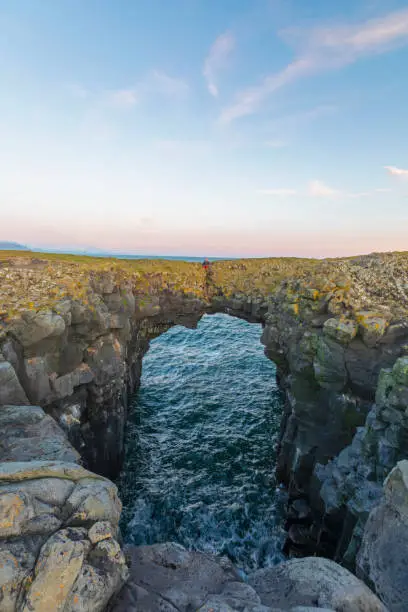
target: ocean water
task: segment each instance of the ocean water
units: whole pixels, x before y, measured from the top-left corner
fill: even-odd
[[[282,409],[282,398],[276,383],[274,364],[265,357],[260,342],[261,326],[220,314],[203,317],[195,331],[177,326],[153,341],[144,359],[141,386],[131,405],[126,441],[126,455],[124,467],[118,483],[123,504],[122,529],[126,543],[149,544],[167,541],[176,541],[190,549],[228,555],[244,573],[250,570],[275,564],[282,559],[283,529],[282,508],[284,498],[274,479],[275,448]]]

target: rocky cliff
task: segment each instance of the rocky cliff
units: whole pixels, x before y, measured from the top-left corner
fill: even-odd
[[[3,406],[0,410],[0,427],[3,434],[0,449],[0,608],[2,612],[27,611],[49,612],[61,610],[98,612],[104,610],[112,596],[121,588],[128,576],[128,570],[123,552],[118,542],[121,505],[115,485],[105,478],[88,471],[78,464],[79,455],[70,444],[54,420],[38,406]]]
[[[205,312],[224,312],[263,324],[262,340],[267,355],[277,364],[280,384],[286,395],[286,408],[282,420],[277,473],[289,491],[287,551],[293,556],[319,553],[346,562],[353,570],[367,516],[382,498],[382,482],[397,461],[407,456],[406,434],[408,330],[408,256],[404,254],[379,254],[351,259],[322,261],[289,259],[249,260],[214,263],[211,278],[207,278],[199,265],[176,262],[136,262],[62,256],[3,253],[0,258],[0,405],[40,405],[64,431],[72,445],[67,454],[78,452],[85,467],[113,479],[121,466],[128,393],[137,390],[143,357],[152,338],[178,323],[193,327]],[[15,446],[14,459],[26,460]]]

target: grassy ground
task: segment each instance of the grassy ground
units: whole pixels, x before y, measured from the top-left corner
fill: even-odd
[[[90,294],[90,286],[108,275],[116,286],[130,288],[137,294],[157,294],[165,290],[186,294],[200,298],[206,299],[205,275],[200,263],[161,259],[147,260],[104,258],[79,255],[38,253],[26,251],[0,251],[0,317],[4,323],[17,316],[24,310],[37,310],[51,307],[64,298],[69,297],[86,302]],[[306,292],[315,297],[322,293],[341,291],[355,308],[387,307],[401,315],[408,313],[408,252],[398,252],[339,259],[320,260],[293,258],[271,258],[219,261],[212,263],[212,289],[228,296],[243,294],[251,297],[268,296],[278,290],[283,291],[296,302],[296,297]]]

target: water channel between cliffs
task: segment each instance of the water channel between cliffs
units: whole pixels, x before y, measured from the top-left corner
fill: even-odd
[[[195,331],[177,326],[153,341],[143,361],[143,373],[139,393],[132,399],[127,429],[125,462],[118,483],[123,504],[122,529],[126,543],[149,544],[167,541],[176,541],[190,549],[226,554],[244,571],[275,564],[282,559],[283,529],[283,494],[277,489],[274,477],[275,465],[275,449],[284,401],[277,386],[275,365],[264,356],[260,342],[261,326],[220,314],[203,317]]]

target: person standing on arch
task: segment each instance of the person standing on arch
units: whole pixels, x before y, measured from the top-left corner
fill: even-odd
[[[211,264],[207,257],[203,261],[202,265],[205,275],[205,288],[207,293],[208,293],[211,281],[211,275],[212,271],[211,268]]]

